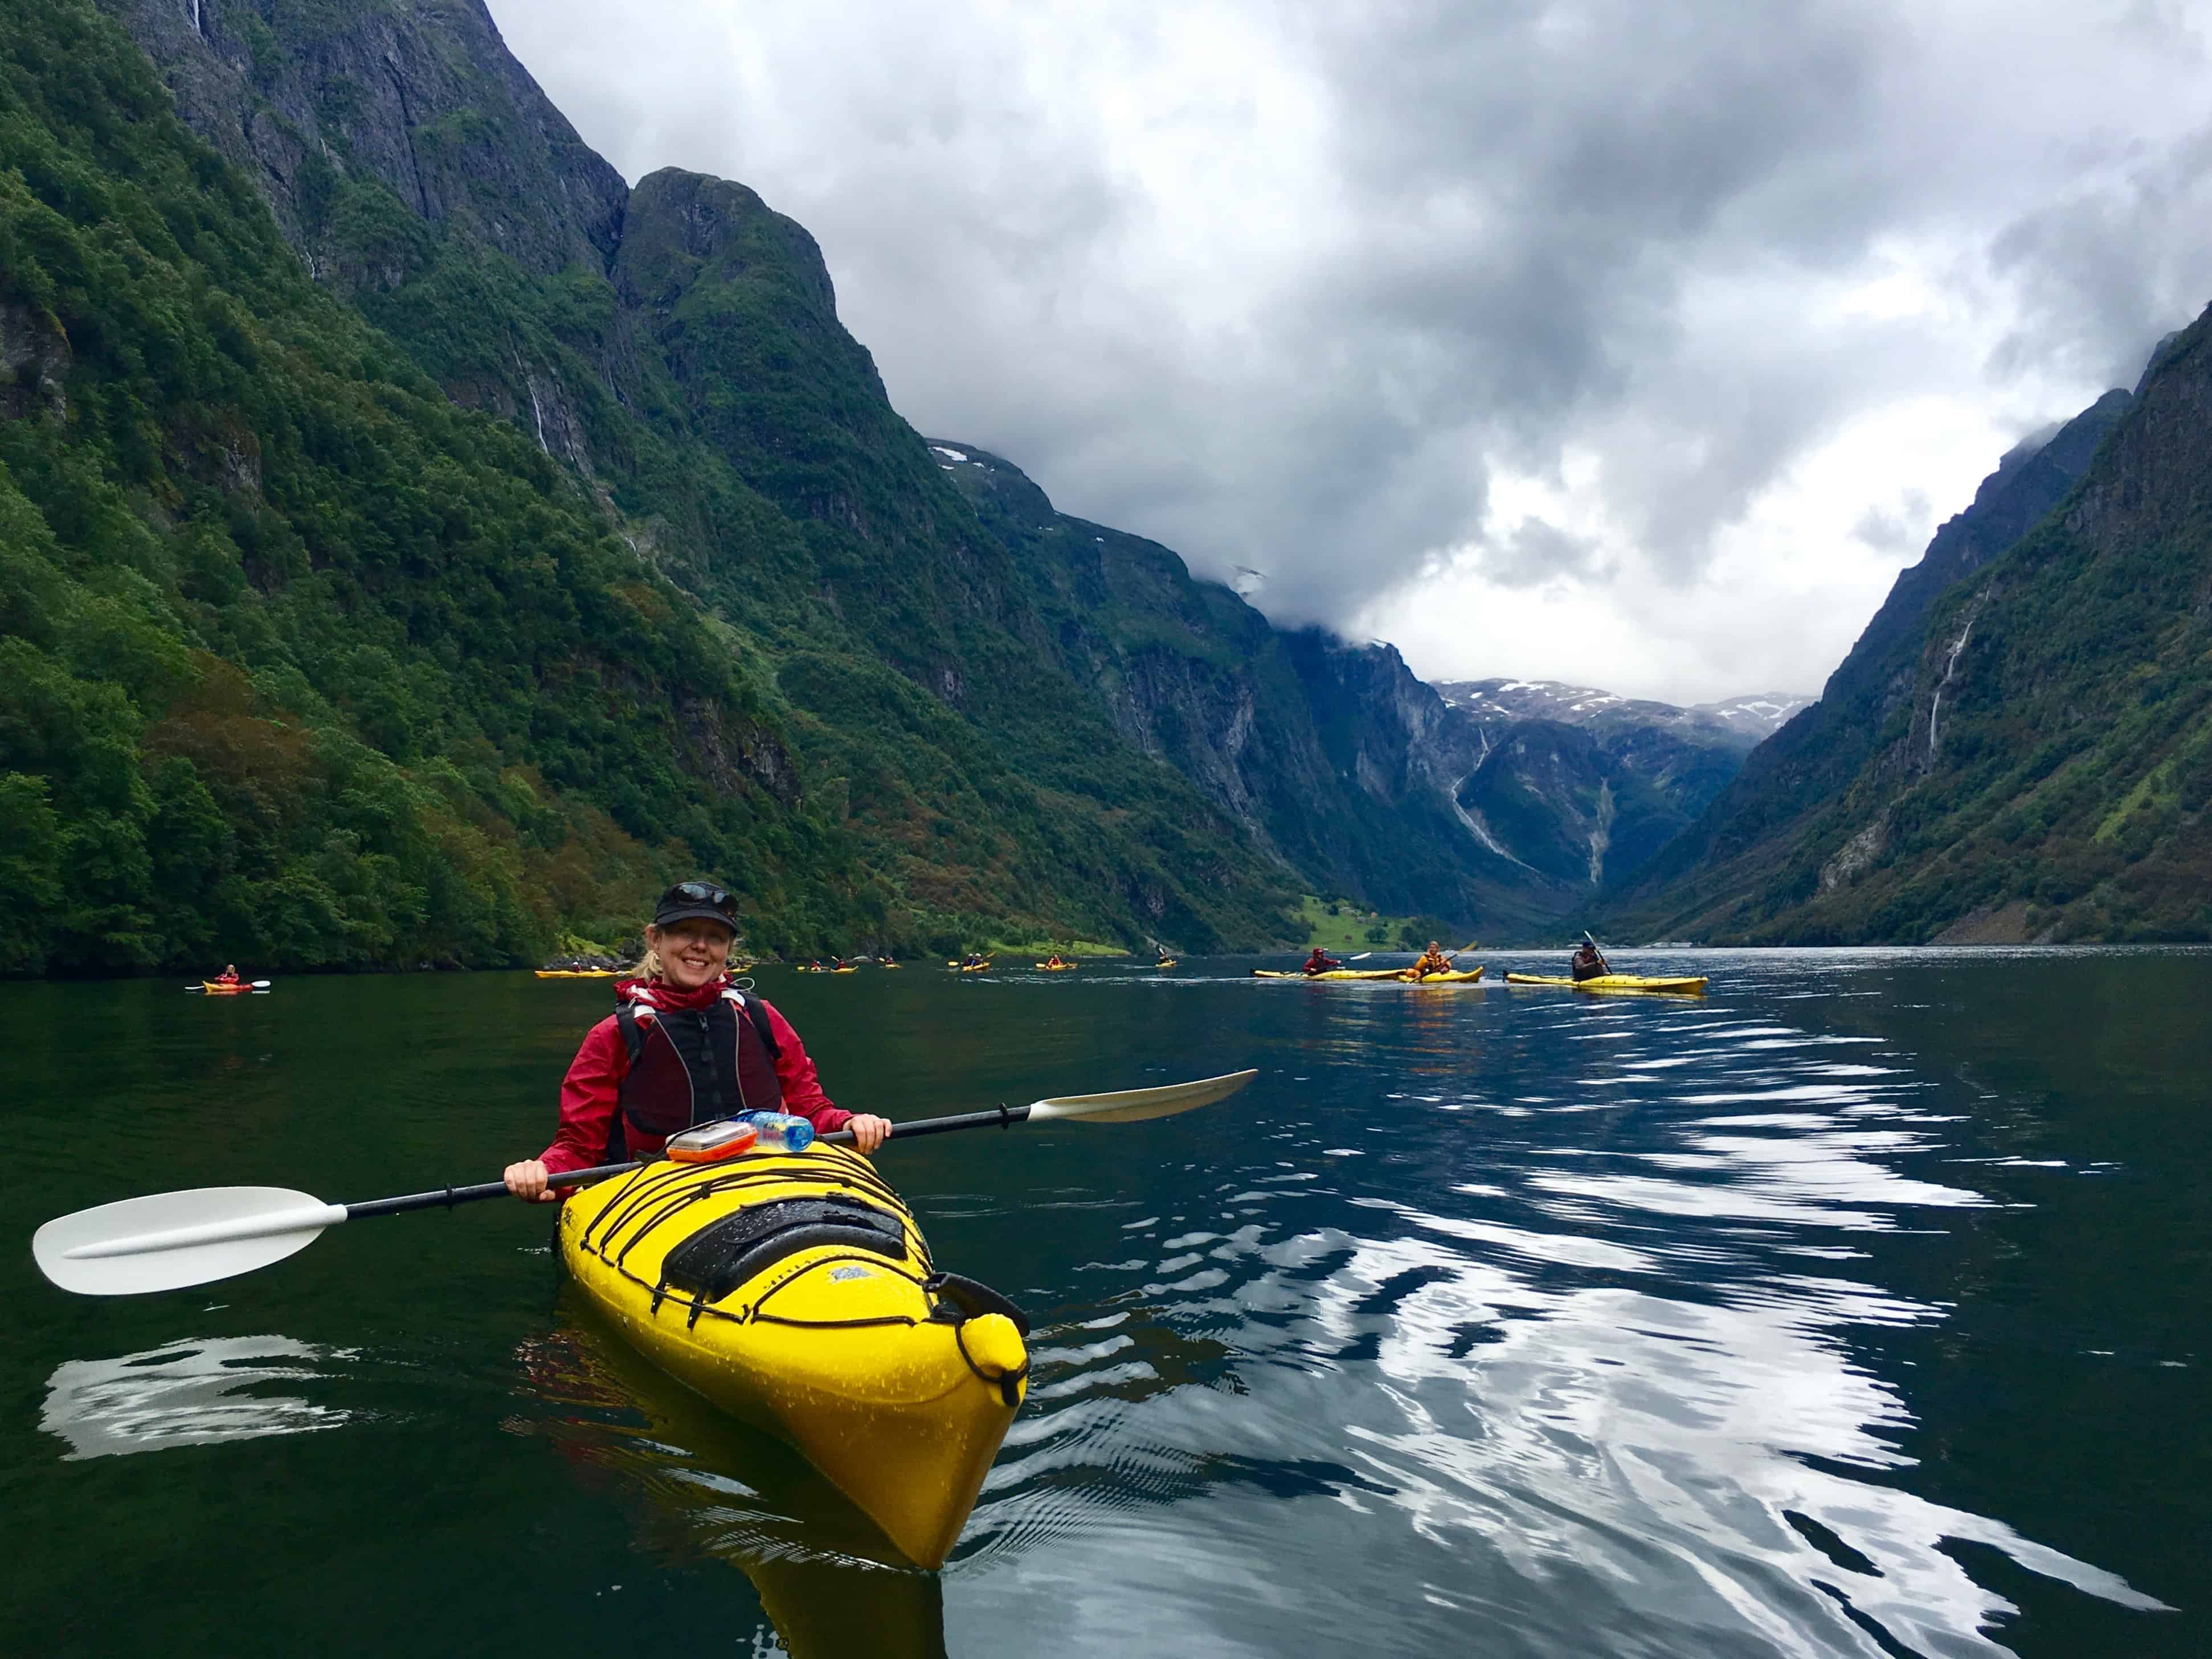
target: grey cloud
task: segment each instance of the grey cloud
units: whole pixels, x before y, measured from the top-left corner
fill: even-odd
[[[1923,493],[1909,490],[1887,506],[1870,507],[1852,527],[1851,536],[1879,552],[1903,560],[1917,556],[1929,540],[1935,515],[1931,503]]]
[[[2207,273],[2212,270],[2212,123],[2160,152],[2130,157],[2130,164],[2107,177],[2014,221],[1993,239],[1993,265],[2019,280],[2027,305],[2021,323],[1998,343],[1992,366],[2009,373],[2029,362],[2059,357],[2108,386],[2130,386],[2157,340],[2205,305]]]
[[[1560,576],[1587,578],[1600,574],[1603,565],[1602,550],[1590,539],[1575,535],[1540,519],[1522,520],[1513,531],[1485,544],[1480,563],[1485,576],[1508,588],[1533,586]]]
[[[2100,86],[2057,96],[2110,58],[2150,88],[2209,88],[2177,6],[1942,8],[1828,0],[1727,8],[1677,1],[1346,0],[1290,9],[1233,0],[1195,12],[1038,4],[971,16],[959,0],[912,13],[858,3],[763,10],[700,0],[638,0],[627,42],[581,0],[493,0],[520,54],[590,138],[631,176],[670,162],[739,176],[817,234],[850,325],[876,355],[896,404],[924,430],[959,432],[1021,464],[1066,509],[1164,540],[1209,574],[1265,571],[1264,604],[1279,621],[1339,623],[1468,545],[1495,581],[1626,581],[1626,567],[1552,526],[1486,539],[1486,517],[1501,473],[1557,477],[1570,450],[1598,455],[1602,515],[1661,582],[1693,583],[1757,495],[1867,412],[1985,371],[1993,382],[2110,377],[2212,295],[2205,144],[2145,137]],[[2021,311],[1986,363],[1962,351],[1946,318],[1823,314],[1818,297],[1873,270],[1893,245],[1936,249],[1977,312]],[[1312,107],[1294,133],[1311,162],[1274,200],[1224,200],[1195,225],[1161,204],[1187,172],[1269,160],[1237,106],[1276,95],[1269,76],[1291,77]],[[1194,65],[1187,101],[1162,115],[1184,148],[1114,120],[1121,81],[1168,64],[1192,15],[1247,29],[1255,56]],[[722,28],[764,56],[735,84]],[[1902,520],[1877,509],[1860,526],[1874,547]],[[2033,86],[1992,85],[1991,62],[2044,77]]]

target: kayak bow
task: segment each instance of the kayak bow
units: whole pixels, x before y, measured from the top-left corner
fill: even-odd
[[[1706,976],[1665,977],[1613,974],[1577,981],[1569,977],[1507,973],[1506,982],[1512,984],[1553,987],[1595,992],[1632,992],[1680,994],[1703,994],[1708,982]]]
[[[911,1212],[861,1155],[819,1144],[803,1153],[705,1164],[658,1164],[570,1197],[560,1218],[561,1253],[580,1290],[647,1358],[721,1407],[792,1443],[920,1566],[936,1569],[951,1552],[1027,1388],[1026,1322],[1012,1304],[974,1282],[937,1273]]]

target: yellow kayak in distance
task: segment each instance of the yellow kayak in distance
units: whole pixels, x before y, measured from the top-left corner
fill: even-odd
[[[1437,985],[1475,983],[1482,978],[1485,969],[1480,964],[1473,969],[1416,976],[1408,969],[1352,970],[1338,969],[1310,975],[1299,970],[1252,969],[1254,977],[1279,980],[1304,980],[1345,982],[1394,982]]]
[[[1706,976],[1685,976],[1674,977],[1622,975],[1607,975],[1579,981],[1565,976],[1537,975],[1508,972],[1504,978],[1510,984],[1553,987],[1595,992],[1620,992],[1695,995],[1703,994],[1709,981]]]
[[[1402,979],[1405,969],[1359,970],[1335,969],[1310,975],[1300,970],[1270,970],[1256,969],[1251,971],[1254,977],[1279,980],[1306,980],[1346,981],[1379,981]]]
[[[876,1524],[901,1553],[923,1569],[938,1569],[952,1549],[1027,1388],[1028,1356],[1023,1324],[1012,1305],[974,1282],[938,1274],[911,1213],[866,1158],[847,1149],[815,1145],[801,1154],[753,1154],[705,1164],[660,1162],[579,1192],[562,1206],[560,1253],[578,1287],[627,1344],[719,1407],[791,1443]]]
[[[538,979],[586,979],[618,977],[623,970],[617,969],[572,970],[568,969],[539,969],[533,972]]]
[[[1035,969],[1039,971],[1050,972],[1073,971],[1079,967],[1080,963],[1073,962],[1054,964],[1040,962],[1034,963]]]
[[[1166,959],[1154,963],[1153,967],[1158,970],[1164,970],[1175,969],[1179,966],[1179,959]]]

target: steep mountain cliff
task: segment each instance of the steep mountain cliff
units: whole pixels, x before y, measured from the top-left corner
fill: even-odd
[[[1297,883],[1176,773],[1130,748],[1056,664],[1030,585],[885,403],[868,356],[843,331],[812,240],[742,187],[669,172],[629,192],[539,99],[472,0],[349,7],[111,4],[160,58],[184,112],[255,171],[241,175],[179,125],[144,56],[81,0],[28,0],[6,13],[8,222],[0,261],[0,448],[12,582],[26,597],[7,630],[26,707],[0,723],[9,817],[23,843],[6,949],[18,969],[180,962],[207,949],[281,965],[509,961],[549,946],[557,927],[618,930],[671,871],[708,865],[752,894],[757,943],[774,948],[955,943],[982,933],[1258,942],[1284,933]]]
[[[1097,697],[1127,743],[1175,766],[1320,891],[1346,894],[1390,912],[1429,914],[1495,930],[1554,908],[1550,895],[1532,894],[1530,875],[1484,846],[1451,801],[1454,789],[1480,760],[1479,736],[1386,646],[1350,647],[1320,631],[1282,632],[1225,586],[1194,580],[1180,556],[1158,544],[1058,513],[1041,489],[1010,462],[969,443],[936,439],[933,456],[1042,594],[1042,611],[1060,662]]]
[[[2160,350],[2137,392],[2112,392],[2045,442],[2014,452],[1898,586],[1821,698],[1759,750],[1697,826],[1655,861],[1620,906],[1623,927],[1662,934],[1764,941],[2187,938],[2212,937],[2212,362],[2203,319]]]

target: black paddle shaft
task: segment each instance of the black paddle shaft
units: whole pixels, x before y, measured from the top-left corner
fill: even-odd
[[[1003,1105],[994,1109],[894,1124],[887,1139],[902,1139],[989,1127],[1008,1127],[1028,1120],[1030,1106],[1007,1107]],[[850,1146],[856,1139],[849,1128],[836,1130],[818,1138],[823,1145]]]
[[[498,1181],[344,1205],[349,1218],[361,1218],[439,1207],[509,1195],[504,1181]],[[642,1168],[642,1162],[634,1162],[549,1174],[548,1187],[555,1188],[586,1185]]]

